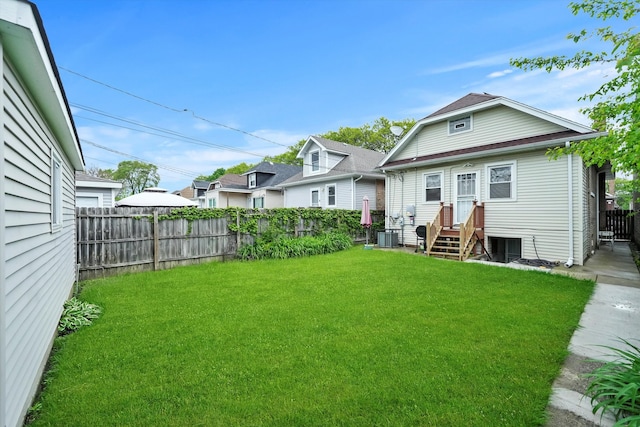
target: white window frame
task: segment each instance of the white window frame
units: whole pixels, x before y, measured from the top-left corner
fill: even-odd
[[[257,175],[256,173],[252,173],[248,175],[248,188],[256,188],[257,184]]]
[[[513,202],[517,200],[516,187],[517,189],[517,163],[514,159],[514,161],[509,161],[497,163],[487,164],[485,173],[486,179],[486,200],[493,202]],[[510,183],[511,195],[509,198],[491,198],[491,170],[494,168],[503,167],[507,167],[507,166],[511,167],[511,179]]]
[[[264,209],[265,199],[265,197],[264,196],[260,196],[258,197],[252,197],[252,199],[251,203],[252,209]],[[261,200],[262,201],[261,204],[263,206],[257,207],[256,206],[256,202],[257,200]]]
[[[444,201],[444,171],[434,171],[432,172],[427,172],[423,173],[422,181],[423,185],[423,197],[422,202],[426,204],[435,204]],[[434,175],[439,175],[440,179],[440,196],[439,200],[433,200],[427,201],[426,190],[427,192],[427,187],[426,182],[427,176],[431,176]]]
[[[310,206],[313,207],[319,207],[321,206],[321,202],[320,195],[321,193],[319,188],[311,188],[310,191]],[[317,192],[318,196],[317,197],[317,203],[314,204],[313,201],[313,193],[316,192]]]
[[[310,172],[313,173],[319,173],[320,171],[320,150],[309,151],[309,162]],[[318,158],[317,163],[317,165],[314,164],[313,158],[314,154],[317,154]]]
[[[326,196],[326,206],[329,207],[336,207],[337,205],[337,186],[336,182],[331,184],[327,184],[325,188]],[[334,190],[334,196],[333,194],[334,200],[334,204],[330,203],[330,192],[329,190],[332,186]]]
[[[62,206],[63,202],[62,197],[62,183],[63,165],[61,156],[53,149],[51,151],[51,232],[55,232],[62,229],[63,219],[63,211]]]
[[[467,116],[459,117],[454,119],[450,119],[447,124],[448,135],[457,135],[463,133],[469,132],[473,130],[473,115],[471,114]],[[465,126],[458,129],[455,127],[461,125]],[[468,123],[468,125],[465,124]]]
[[[213,197],[208,199],[208,207],[211,208],[217,208],[217,198],[215,197]]]

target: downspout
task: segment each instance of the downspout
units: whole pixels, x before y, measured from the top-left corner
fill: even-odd
[[[360,175],[358,178],[352,181],[352,210],[355,210],[356,208],[356,182],[362,179],[364,175]]]
[[[573,266],[574,262],[574,234],[573,211],[573,166],[572,155],[570,152],[567,156],[568,178],[568,200],[569,204],[568,209],[569,245],[569,255],[568,259],[565,264],[565,267],[569,268]],[[568,149],[571,143],[567,141],[564,146]]]

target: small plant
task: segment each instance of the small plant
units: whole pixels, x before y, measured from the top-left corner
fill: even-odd
[[[101,313],[101,309],[99,306],[82,301],[74,297],[68,300],[64,303],[64,307],[58,327],[58,331],[60,335],[65,335],[73,332],[84,326],[91,325],[93,320],[97,318]]]
[[[615,360],[606,363],[586,376],[593,379],[586,391],[586,395],[590,397],[594,415],[600,410],[612,412],[617,422],[613,427],[640,427],[640,348],[626,340],[620,339],[630,349],[622,349],[605,346],[619,357]]]

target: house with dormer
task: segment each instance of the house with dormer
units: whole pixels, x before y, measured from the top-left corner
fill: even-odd
[[[470,93],[417,122],[378,165],[386,173],[387,199],[386,229],[396,230],[400,236],[400,244],[411,246],[421,244],[420,237],[424,238],[425,251],[430,255],[463,260],[474,254],[484,253],[494,260],[509,262],[520,258],[563,263],[569,266],[582,263],[595,250],[606,226],[598,214],[606,209],[606,189],[604,183],[613,176],[610,164],[588,167],[578,154],[566,154],[553,161],[547,154],[548,150],[582,143],[604,134],[589,127],[504,97],[487,94]]]
[[[385,157],[383,153],[327,139],[317,136],[310,136],[299,152],[298,157],[303,160],[302,171],[281,184],[285,191],[284,202],[284,207],[306,207],[356,210],[361,209],[364,196],[368,197],[371,210],[383,210],[385,197],[384,174],[375,167]]]
[[[231,207],[238,207],[254,209],[268,209],[284,207],[284,200],[283,191],[280,184],[301,171],[301,167],[293,165],[281,164],[270,162],[261,162],[243,174],[234,176],[224,176],[210,184],[205,196],[205,206],[222,208]]]

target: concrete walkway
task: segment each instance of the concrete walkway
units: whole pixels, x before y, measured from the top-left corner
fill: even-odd
[[[574,277],[594,280],[597,284],[593,294],[581,317],[579,326],[572,337],[569,347],[570,354],[567,358],[560,375],[553,384],[553,391],[548,408],[549,417],[546,427],[599,426],[612,426],[616,421],[608,414],[593,414],[590,399],[583,395],[590,381],[583,377],[601,364],[593,361],[606,361],[614,359],[611,352],[599,346],[624,347],[618,339],[640,340],[640,274],[634,262],[628,242],[616,242],[613,246],[605,245],[582,266],[574,266],[569,269],[563,267],[555,268],[553,272],[557,274],[566,274]]]

